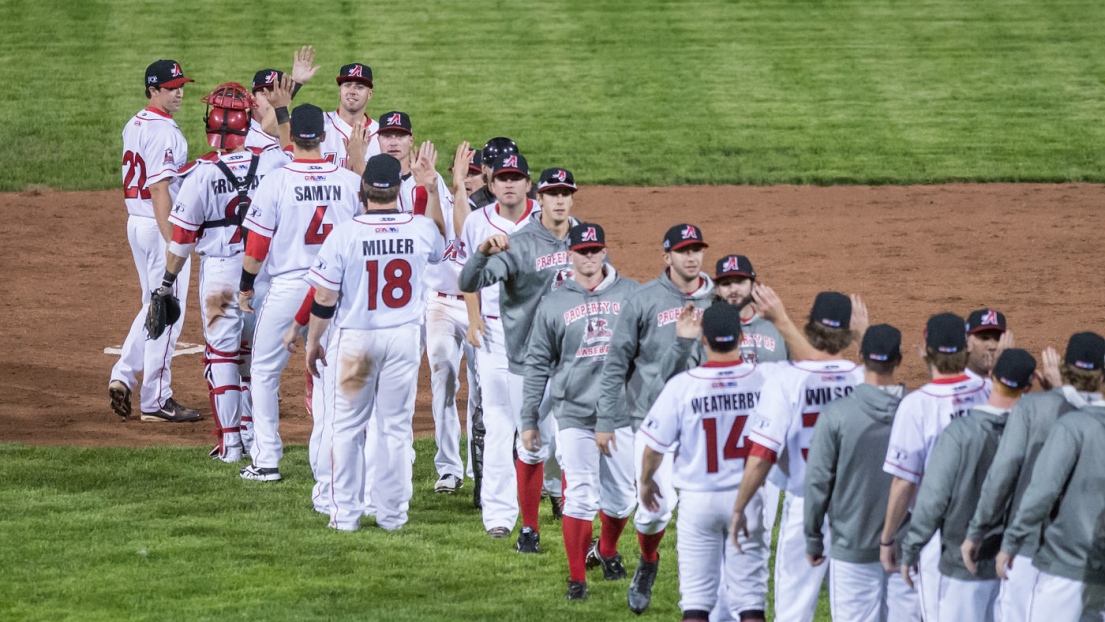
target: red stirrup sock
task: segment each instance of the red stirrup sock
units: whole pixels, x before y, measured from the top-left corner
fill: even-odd
[[[613,557],[617,552],[617,545],[624,528],[628,521],[628,517],[624,518],[618,518],[610,517],[600,510],[599,515],[601,523],[601,529],[599,543],[599,553],[602,557],[607,558]]]
[[[658,548],[666,530],[662,530],[655,534],[644,534],[638,531],[638,540],[642,559],[647,562],[653,563],[658,561]]]
[[[586,556],[592,537],[592,522],[564,516],[562,520],[562,530],[569,568],[570,581],[586,581]]]
[[[541,497],[543,485],[543,463],[533,464],[527,464],[516,458],[516,469],[518,488],[518,495],[523,527],[530,527],[539,532],[538,522]]]

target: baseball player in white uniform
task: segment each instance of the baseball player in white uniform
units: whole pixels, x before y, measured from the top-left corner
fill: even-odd
[[[321,109],[309,104],[297,106],[291,117],[291,136],[295,146],[295,160],[267,175],[259,187],[245,222],[248,233],[240,285],[239,307],[251,313],[254,281],[263,264],[271,276],[269,292],[258,309],[251,367],[255,442],[251,450],[252,464],[240,470],[244,479],[275,481],[281,478],[278,468],[283,449],[279,434],[278,381],[290,355],[283,342],[283,334],[292,323],[310,285],[303,279],[322,244],[335,226],[349,220],[358,209],[359,178],[353,173],[321,158],[319,146],[325,135]]]
[[[805,556],[807,543],[804,530],[804,497],[806,458],[818,416],[827,404],[850,393],[864,378],[864,368],[839,356],[852,342],[852,303],[848,296],[835,292],[820,292],[815,299],[805,331],[806,337],[817,354],[812,360],[779,364],[779,368],[766,379],[748,433],[749,450],[739,494],[733,508],[731,532],[734,538],[746,532],[746,510],[770,473],[777,483],[786,492],[777,543],[775,569],[775,616],[781,622],[812,622],[828,564],[811,566]]]
[[[266,132],[265,124],[278,122],[268,96],[284,76],[284,72],[274,69],[263,69],[256,72],[252,81],[251,92],[256,104],[252,114],[249,131],[245,144],[246,148],[259,147],[281,146],[278,136],[267,132],[276,131],[271,127]],[[293,84],[291,95],[294,96],[304,84],[312,78],[319,67],[313,65],[315,51],[312,46],[304,46],[294,53],[291,77]]]
[[[741,347],[741,312],[730,304],[714,304],[702,315],[702,340],[706,347],[707,362],[703,366],[681,373],[668,381],[639,430],[645,446],[640,477],[640,501],[653,512],[658,511],[661,486],[653,479],[666,453],[675,452],[672,461],[672,483],[679,492],[680,506],[677,521],[677,544],[682,619],[707,621],[719,597],[719,583],[732,620],[765,620],[769,548],[764,537],[763,491],[758,491],[745,507],[745,530],[730,537],[729,526],[748,452],[746,423],[758,401],[766,377],[774,372],[775,365],[744,362]]]
[[[166,259],[166,272],[162,287],[169,287],[194,247],[201,260],[199,290],[206,347],[204,361],[218,443],[211,453],[211,457],[235,463],[242,459],[240,396],[242,384],[240,371],[243,319],[235,294],[241,271],[244,246],[240,225],[257,185],[266,174],[288,162],[289,156],[278,147],[248,150],[244,146],[253,101],[242,85],[227,82],[202,99],[212,107],[206,116],[208,143],[217,149],[217,160],[202,159],[187,175],[169,218],[175,228]]]
[[[352,63],[343,66],[336,80],[339,87],[339,108],[325,115],[325,138],[321,146],[322,157],[328,161],[361,173],[368,158],[381,152],[375,135],[380,125],[366,114],[365,109],[373,94],[374,85],[371,68],[361,63]]]
[[[317,376],[317,363],[333,364],[335,380],[324,389],[333,392],[333,412],[326,418],[331,444],[333,483],[330,504],[330,527],[347,531],[357,531],[364,511],[365,431],[369,417],[378,417],[379,440],[372,457],[377,461],[373,497],[378,526],[390,531],[404,526],[412,492],[413,419],[420,353],[420,333],[425,311],[425,285],[422,279],[427,265],[441,261],[445,248],[440,229],[428,218],[399,211],[396,200],[400,179],[400,162],[385,153],[368,160],[363,181],[364,213],[336,229],[320,251],[306,279],[316,287],[307,347],[307,365]],[[320,343],[332,317],[335,329],[328,342],[329,356]]]
[[[896,538],[909,510],[938,436],[953,419],[964,416],[974,407],[986,404],[990,393],[987,383],[981,378],[969,376],[964,372],[968,360],[966,326],[962,318],[950,313],[941,313],[930,318],[925,326],[926,360],[932,370],[932,381],[903,398],[895,417],[885,463],[884,470],[894,476],[891,485],[886,518],[880,542],[880,558],[889,573],[898,569],[895,553]],[[939,578],[940,539],[937,535],[920,552],[920,578],[918,587],[923,618],[936,621]]]
[[[122,175],[125,201],[129,215],[127,224],[128,238],[140,281],[142,306],[131,326],[122,348],[122,354],[112,370],[108,387],[113,412],[126,419],[131,413],[131,394],[137,383],[138,374],[142,374],[141,409],[143,421],[189,422],[201,419],[198,411],[181,406],[172,397],[170,364],[184,322],[191,263],[185,260],[172,287],[172,293],[180,301],[181,314],[180,319],[157,339],[148,339],[144,326],[151,293],[164,275],[166,251],[173,230],[168,218],[180,184],[178,173],[188,160],[187,142],[171,115],[179,110],[183,97],[183,84],[195,81],[185,76],[178,63],[172,60],[158,60],[147,67],[145,74],[145,92],[149,105],[129,120],[123,131]]]

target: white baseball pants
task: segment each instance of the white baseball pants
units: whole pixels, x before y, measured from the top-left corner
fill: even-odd
[[[953,578],[940,574],[939,587],[938,621],[971,622],[994,622],[994,607],[1000,587],[998,579],[988,580],[966,581]]]
[[[243,315],[238,306],[237,296],[242,266],[242,254],[232,257],[201,257],[199,288],[200,308],[206,345],[204,359],[213,417],[219,440],[219,450],[241,444],[241,355]]]
[[[298,277],[274,277],[271,282],[268,294],[257,312],[251,368],[254,434],[255,439],[251,453],[254,465],[261,468],[278,468],[283,448],[279,432],[279,394],[280,378],[290,356],[283,343],[283,334],[292,323],[310,287],[306,281]],[[332,364],[329,353],[326,360]]]
[[[1032,564],[1032,558],[1020,555],[1014,557],[1013,567],[1007,571],[1008,580],[1002,581],[995,609],[995,619],[1004,622],[1027,622],[1029,605],[1034,588],[1040,575],[1040,571]]]
[[[1028,622],[1105,622],[1105,585],[1081,582],[1040,571],[1032,591],[1028,606],[1027,617]],[[1014,560],[1014,567],[1020,562]]]
[[[257,313],[242,313],[243,322],[239,371],[241,378],[240,408],[241,430],[241,438],[247,452],[251,452],[254,443],[253,420],[252,381],[251,375],[252,355]],[[263,266],[254,284],[254,309],[259,308],[267,296],[271,280]]]
[[[141,372],[140,407],[142,412],[157,412],[173,394],[171,386],[171,361],[186,315],[191,262],[190,257],[186,260],[173,288],[173,294],[179,299],[181,311],[179,320],[167,328],[158,340],[148,340],[145,324],[151,292],[160,287],[165,271],[166,244],[154,219],[130,215],[127,224],[128,239],[139,278],[141,293],[141,307],[132,323],[122,347],[122,354],[112,369],[110,379],[120,381],[133,390],[137,387],[137,376]]]
[[[633,430],[627,426],[614,431],[618,448],[609,458],[602,454],[596,445],[594,431],[580,428],[568,428],[560,430],[557,441],[566,487],[564,493],[564,515],[584,521],[593,521],[600,509],[608,516],[615,518],[627,518],[636,506],[632,445],[633,441]]]
[[[428,292],[426,323],[427,358],[430,368],[432,397],[431,402],[435,428],[435,441],[437,449],[434,460],[438,476],[451,475],[464,479],[465,467],[460,457],[460,442],[461,434],[457,400],[457,394],[460,384],[460,362],[463,355],[467,365],[468,390],[467,413],[469,423],[479,403],[480,395],[475,362],[475,349],[467,343],[466,336],[468,325],[467,311],[462,297],[443,297],[436,292]]]
[[[816,567],[811,566],[806,557],[806,540],[804,530],[804,497],[788,493],[784,499],[776,549],[774,581],[775,597],[775,619],[779,622],[812,622],[822,586],[830,565],[834,563],[831,559],[831,542],[829,526],[827,519],[823,529],[825,562]]]
[[[639,483],[642,470],[643,457],[647,443],[639,436],[643,433],[637,431],[634,438],[634,451],[635,481],[638,486],[638,504],[634,519],[634,524],[637,531],[643,534],[650,535],[656,534],[664,530],[670,522],[672,514],[678,503],[678,495],[672,483],[673,475],[673,461],[671,453],[664,454],[661,462],[653,477],[660,490],[662,497],[659,501],[660,508],[655,512],[649,510],[640,502],[639,491]]]
[[[940,582],[942,576],[939,571],[939,565],[941,545],[941,531],[937,529],[930,541],[923,546],[918,557],[918,574],[915,584],[918,591],[923,618],[927,621],[939,622]]]
[[[887,573],[880,562],[856,563],[833,559],[829,569],[829,593],[832,620],[846,620],[850,622],[921,622],[919,602],[917,592],[906,584],[899,572]]]
[[[756,494],[745,510],[749,536],[738,536],[744,553],[740,553],[730,537],[729,525],[738,489],[729,490],[708,492],[680,491],[676,547],[678,558],[678,574],[681,599],[679,605],[682,611],[698,610],[711,611],[719,598],[719,591],[724,594],[728,618],[739,619],[740,611],[765,610],[768,587],[768,558],[771,550],[764,545],[763,492]]]
[[[407,522],[412,486],[413,419],[420,353],[420,325],[409,324],[385,330],[336,330],[331,339],[332,354],[327,358],[333,368],[334,406],[332,415],[326,418],[332,445],[333,467],[333,485],[330,502],[330,526],[342,530],[358,530],[365,507],[365,430],[370,417],[377,419],[378,441],[372,456],[375,463],[375,479],[372,488],[377,524],[387,530],[397,530]]]
[[[316,512],[329,515],[333,467],[331,436],[326,433],[326,427],[334,411],[334,379],[335,375],[330,367],[318,365],[320,376],[314,380],[314,390],[312,396],[312,431],[309,441],[309,461],[316,482],[312,489],[312,505]],[[328,329],[321,337],[321,344],[325,353],[329,354],[331,346],[330,339],[334,331]],[[327,355],[327,362],[333,360]]]

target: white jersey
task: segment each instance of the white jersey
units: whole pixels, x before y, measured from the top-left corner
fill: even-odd
[[[425,216],[428,198],[428,194],[424,188],[416,182],[413,174],[408,174],[401,182],[398,198],[398,206],[401,211]],[[442,177],[437,174],[439,200],[444,208],[445,200],[452,201],[452,194]]]
[[[964,416],[973,408],[987,404],[990,392],[981,378],[973,377],[964,374],[955,378],[933,381],[906,395],[899,404],[895,415],[883,471],[916,484],[920,481],[938,437],[952,420]]]
[[[323,158],[328,161],[335,163],[339,166],[345,168],[349,162],[345,146],[352,131],[352,127],[342,119],[337,111],[325,113],[324,120],[324,127],[326,135],[320,147]],[[379,128],[378,122],[365,115],[365,119],[368,124],[368,128],[372,135],[366,147],[365,162],[371,157],[381,153],[377,138],[375,135]]]
[[[972,378],[983,380],[987,393],[988,394],[992,392],[993,384],[993,380],[989,377],[983,377],[968,368],[964,370],[964,374]]]
[[[155,218],[149,186],[164,179],[172,179],[169,186],[170,196],[173,200],[180,188],[179,171],[187,163],[188,155],[187,143],[177,124],[170,115],[153,107],[147,107],[130,119],[124,128],[122,134],[123,153],[121,170],[126,205],[129,215]]]
[[[462,230],[457,262],[463,268],[467,257],[476,252],[482,243],[493,235],[508,235],[520,229],[527,221],[531,214],[541,209],[536,201],[527,198],[525,211],[516,223],[499,214],[497,201],[471,212],[465,221]],[[481,315],[491,317],[500,317],[499,302],[501,287],[499,283],[484,288],[480,291]]]
[[[360,209],[358,194],[361,182],[358,175],[335,164],[322,160],[298,159],[268,174],[259,186],[244,224],[252,232],[271,238],[270,251],[264,266],[272,277],[302,277],[313,264],[321,246],[334,227],[351,219]]]
[[[429,293],[438,292],[449,295],[458,296],[463,295],[458,285],[462,262],[467,260],[467,253],[455,232],[454,197],[450,191],[440,195],[441,189],[439,185],[439,194],[445,231],[445,248],[441,261],[428,267],[426,274],[426,283]]]
[[[244,144],[246,148],[267,148],[273,146],[280,147],[279,139],[264,132],[261,123],[254,119],[251,119],[250,126]]]
[[[765,379],[776,365],[738,362],[726,364],[710,363],[677,375],[668,381],[639,429],[649,447],[665,453],[678,443],[673,460],[673,484],[677,489],[702,492],[730,490],[739,487],[748,453],[746,423],[759,399]]]
[[[423,324],[426,304],[424,276],[427,265],[439,262],[444,250],[444,240],[434,223],[426,217],[398,212],[375,212],[359,215],[336,228],[323,245],[307,277],[310,283],[340,292],[340,301],[334,319],[335,326],[345,329],[376,330],[411,324]]]
[[[245,250],[239,227],[227,224],[220,226],[210,226],[210,222],[235,220],[239,203],[238,191],[212,159],[200,158],[185,178],[168,219],[173,225],[188,231],[200,231],[195,250],[200,256],[231,257],[239,254]],[[225,154],[218,156],[238,179],[247,175],[254,156],[260,159],[248,194],[251,199],[255,196],[260,181],[270,172],[288,163],[291,156],[277,147],[264,150],[257,154],[250,150]]]
[[[851,393],[855,386],[864,381],[864,369],[860,366],[848,360],[780,362],[764,383],[760,400],[755,409],[749,440],[777,456],[776,468],[772,470],[773,482],[788,493],[799,497],[804,495],[806,458],[818,416],[826,404]]]

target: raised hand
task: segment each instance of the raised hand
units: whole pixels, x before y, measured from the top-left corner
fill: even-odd
[[[320,67],[313,65],[315,54],[313,46],[308,45],[303,47],[293,55],[293,63],[291,75],[292,81],[301,84],[305,84],[312,78]]]

